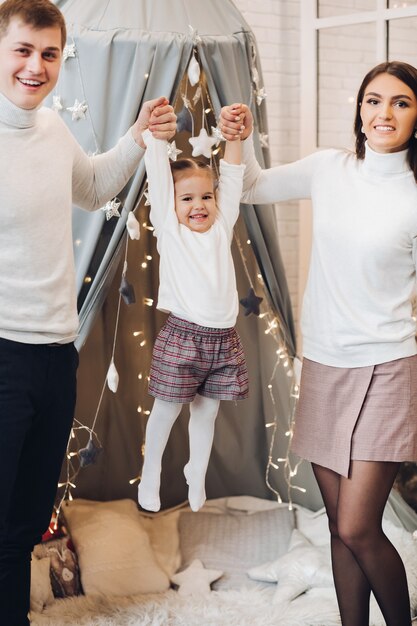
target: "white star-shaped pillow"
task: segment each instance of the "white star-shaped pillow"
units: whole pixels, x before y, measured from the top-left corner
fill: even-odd
[[[185,570],[175,574],[171,577],[171,581],[175,584],[179,586],[178,593],[183,596],[187,596],[204,595],[210,593],[210,584],[219,578],[223,575],[223,571],[205,569],[203,564],[199,559],[195,559]]]
[[[250,569],[247,573],[251,579],[269,582],[277,582],[278,586],[273,599],[274,604],[287,604],[304,592],[312,588],[332,587],[334,583],[332,574],[329,545],[318,546],[312,545],[301,532],[295,529],[292,533],[288,552],[278,559]]]
[[[206,130],[203,127],[200,131],[199,136],[189,138],[189,143],[193,146],[192,155],[194,157],[201,155],[203,155],[207,158],[211,158],[211,150],[212,146],[216,144],[218,140],[217,138],[214,138],[208,135]]]

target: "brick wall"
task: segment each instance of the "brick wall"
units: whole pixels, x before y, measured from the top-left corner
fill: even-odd
[[[234,2],[253,31],[256,38],[267,96],[266,101],[269,131],[269,141],[272,165],[285,163],[299,158],[299,88],[300,66],[299,26],[300,0],[262,0],[256,3],[252,0],[234,0]],[[280,245],[296,322],[298,318],[298,202],[279,203],[276,208]]]

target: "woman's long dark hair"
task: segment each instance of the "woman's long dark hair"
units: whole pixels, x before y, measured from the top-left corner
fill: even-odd
[[[407,85],[413,92],[417,100],[417,69],[413,66],[407,63],[399,61],[383,62],[376,66],[367,73],[362,82],[357,95],[355,120],[354,121],[354,131],[356,139],[355,144],[356,155],[358,159],[363,159],[365,155],[365,146],[366,136],[361,132],[362,124],[360,113],[361,105],[365,91],[370,82],[379,75],[385,73],[393,76],[397,78]],[[414,177],[417,183],[417,140],[413,133],[409,139],[408,150],[408,162],[410,167],[414,174]]]

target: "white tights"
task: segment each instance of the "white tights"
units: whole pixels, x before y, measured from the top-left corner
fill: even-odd
[[[206,498],[205,489],[205,478],[213,441],[215,421],[217,416],[220,402],[219,400],[197,395],[190,405],[189,436],[189,445],[190,455],[189,460],[184,469],[184,474],[189,488],[188,497],[191,509],[196,512],[204,503]],[[167,402],[156,398],[146,427],[145,456],[141,480],[138,491],[138,501],[142,508],[153,511],[158,511],[160,507],[159,491],[162,456],[168,440],[172,427],[182,408],[182,404]]]

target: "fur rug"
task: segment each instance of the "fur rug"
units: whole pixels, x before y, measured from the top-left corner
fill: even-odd
[[[208,595],[190,598],[180,596],[176,591],[170,590],[164,593],[126,598],[110,598],[94,596],[73,598],[57,601],[41,614],[31,614],[32,626],[276,626],[279,622],[280,626],[340,626],[333,589],[312,590],[292,603],[289,609],[283,614],[281,609],[272,605],[273,589],[251,589],[237,591],[213,591]]]

